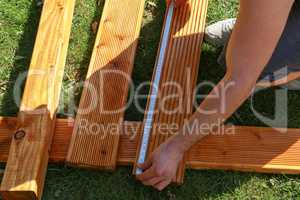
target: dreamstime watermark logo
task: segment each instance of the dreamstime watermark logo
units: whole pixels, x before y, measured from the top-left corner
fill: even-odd
[[[154,88],[158,91],[156,107],[153,113],[163,115],[170,118],[176,116],[189,116],[194,112],[201,113],[202,117],[214,115],[219,116],[227,116],[231,102],[234,97],[230,96],[230,91],[237,91],[233,94],[238,94],[240,88],[235,81],[231,80],[226,81],[222,81],[217,84],[209,81],[203,81],[195,86],[195,80],[191,68],[187,67],[180,76],[176,77],[173,80],[163,81],[158,86],[148,81],[135,85],[131,78],[127,73],[120,70],[101,70],[90,75],[85,82],[72,83],[63,87],[59,104],[58,103],[58,96],[61,85],[60,86],[59,81],[62,77],[54,79],[57,74],[63,74],[52,68],[48,70],[32,70],[19,74],[14,86],[14,100],[17,105],[27,109],[26,106],[32,106],[31,102],[35,102],[37,98],[42,99],[45,104],[51,107],[62,107],[64,113],[76,113],[80,115],[87,115],[91,113],[109,116],[123,116],[123,114],[131,105],[140,113],[144,113],[146,108],[140,102],[153,98],[144,92],[149,88]],[[287,89],[279,89],[275,90],[274,106],[274,118],[267,117],[255,109],[254,98],[255,94],[265,89],[256,87],[250,96],[251,109],[257,118],[270,127],[275,127],[286,128],[288,120],[288,93]],[[114,122],[110,125],[98,123],[94,124],[88,121],[82,121],[80,127],[87,132],[94,134],[106,133],[102,135],[113,134],[117,134],[120,132],[121,122]],[[40,96],[33,96],[31,100],[26,104],[21,105],[21,99],[22,89],[27,76],[34,76],[36,81],[29,84],[41,84],[42,88],[46,85],[47,91],[33,91],[40,94]],[[159,126],[170,131],[178,132],[179,124],[159,124]],[[77,107],[75,91],[82,87],[84,88],[82,95],[80,106]],[[213,124],[204,123],[197,125],[195,129],[210,129],[206,126],[215,126],[214,121]],[[202,90],[208,87],[212,89],[209,95],[200,94]],[[45,109],[40,109],[36,108],[36,114],[45,112]],[[196,99],[206,100],[200,104],[197,103]],[[222,127],[220,123],[217,127]],[[225,128],[223,132],[229,129]]]

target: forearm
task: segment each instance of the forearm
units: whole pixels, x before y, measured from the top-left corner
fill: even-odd
[[[292,0],[275,1],[269,0],[241,0],[240,11],[235,28],[233,32],[228,46],[226,58],[228,71],[225,77],[214,89],[203,102],[189,121],[178,134],[169,140],[176,148],[183,152],[187,151],[190,147],[212,131],[209,127],[221,126],[223,122],[235,112],[238,108],[247,98],[256,84],[256,82],[262,71],[269,60],[283,31],[286,22],[291,8],[294,1]],[[213,98],[215,91],[222,95],[218,98]],[[211,113],[204,112],[214,110],[216,111]],[[197,130],[193,130],[192,127],[198,127]],[[208,127],[206,128],[199,128],[200,127]]]
[[[170,141],[178,148],[180,152],[186,152],[193,145],[204,137],[213,132],[217,130],[221,130],[223,129],[218,129],[238,108],[248,97],[251,93],[251,85],[246,82],[242,82],[241,79],[237,81],[232,79],[224,78],[214,89],[202,103],[198,109],[180,131],[179,134],[175,135]],[[215,134],[219,134],[216,131]]]

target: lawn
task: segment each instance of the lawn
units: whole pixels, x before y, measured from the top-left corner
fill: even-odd
[[[44,200],[60,199],[65,200],[128,199],[253,199],[300,199],[300,176],[268,175],[249,173],[214,171],[201,171],[187,170],[185,184],[179,187],[172,186],[161,192],[143,186],[131,177],[131,168],[123,167],[112,173],[69,168],[57,165],[49,165],[43,197]],[[17,106],[12,101],[12,87],[18,74],[24,71],[28,68],[36,34],[41,8],[40,2],[35,0],[0,0],[0,116],[15,116],[18,110]],[[59,112],[60,117],[75,115],[75,109],[68,106],[69,97],[67,91],[72,90],[78,102],[81,92],[80,81],[84,80],[96,34],[91,27],[93,23],[99,21],[103,4],[102,0],[77,0],[67,61]],[[145,12],[143,26],[138,48],[133,76],[136,84],[146,80],[150,80],[155,60],[160,34],[159,30],[162,26],[164,10],[164,3],[160,0],[148,0]],[[201,58],[199,81],[208,80],[216,82],[222,78],[225,70],[217,64],[216,60],[221,49],[217,49],[207,44],[203,44],[202,59]],[[212,23],[222,19],[235,16],[238,6],[237,0],[209,0],[207,23]],[[254,107],[264,115],[272,116],[274,107],[273,100],[274,94],[278,88],[273,88],[255,95]],[[236,124],[265,126],[254,115],[250,107],[249,99],[229,121]],[[289,127],[295,127],[300,128],[300,94],[296,92],[289,92],[288,96],[289,108]],[[126,112],[126,120],[141,120],[143,116],[132,107]],[[200,92],[205,94],[209,92],[210,87]]]

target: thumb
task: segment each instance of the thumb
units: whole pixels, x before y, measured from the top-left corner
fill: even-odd
[[[138,168],[143,169],[141,170],[145,170],[151,167],[152,163],[152,157],[150,157],[143,163],[139,163],[137,164]]]

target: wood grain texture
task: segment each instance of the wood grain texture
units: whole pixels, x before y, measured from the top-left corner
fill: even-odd
[[[168,138],[179,129],[183,126],[184,121],[190,117],[193,111],[193,105],[194,91],[198,74],[198,69],[200,58],[201,44],[203,39],[208,1],[204,0],[198,1],[191,0],[185,5],[175,9],[171,29],[170,37],[159,87],[159,97],[157,98],[155,114],[152,125],[151,137],[148,150],[148,154],[153,151]],[[183,160],[178,170],[176,178],[174,182],[179,184],[183,183],[185,165]],[[166,133],[161,130],[162,125],[171,132]],[[139,151],[138,149],[137,156],[138,157]],[[150,98],[148,101],[148,108]]]
[[[69,165],[95,168],[112,170],[116,167],[117,155],[119,143],[119,134],[112,130],[118,129],[123,122],[124,108],[126,104],[131,73],[133,68],[135,55],[144,9],[145,0],[106,0],[101,20],[95,45],[93,52],[85,85],[81,99],[78,113],[76,117],[75,125],[67,159]]]
[[[15,200],[22,199],[39,199],[41,198],[47,167],[51,143],[54,130],[56,114],[60,93],[71,27],[75,0],[45,0],[41,17],[40,22],[30,66],[20,107],[18,118],[15,122],[17,131],[14,135],[13,130],[9,130],[9,134],[14,136],[10,145],[9,156],[1,186],[1,193],[4,199]]]
[[[242,127],[236,126],[234,127],[226,127],[223,132],[228,135],[212,135],[205,138],[193,147],[187,154],[186,164],[188,168],[195,169],[217,169],[262,172],[267,173],[277,173],[300,174],[300,129],[287,129],[286,133],[283,129],[278,129],[259,127]],[[142,126],[141,122],[124,122],[120,139],[120,144],[117,161],[118,165],[134,165],[136,153],[139,138],[141,134]],[[66,158],[68,147],[71,137],[74,124],[74,120],[70,119],[56,119],[56,127],[50,154],[50,162],[57,163],[64,163]],[[17,127],[17,118],[2,118],[0,120],[0,162],[7,162],[9,147],[11,141],[12,133]]]
[[[279,129],[251,127],[233,127],[222,132],[226,135],[212,135],[205,138],[193,147],[188,154],[189,166],[195,169],[210,169],[210,167],[231,170],[266,172],[279,173],[299,173],[299,163],[300,159],[298,155],[299,149],[300,133],[300,129]]]

